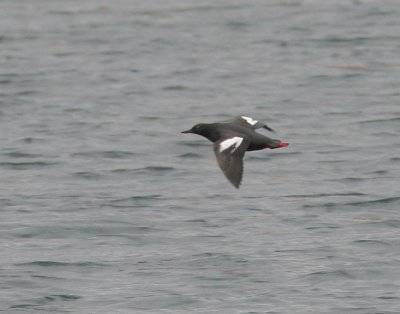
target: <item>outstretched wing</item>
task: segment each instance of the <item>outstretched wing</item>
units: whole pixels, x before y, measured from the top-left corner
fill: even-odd
[[[232,121],[231,122],[239,125],[253,129],[264,128],[272,132],[274,131],[264,123],[251,118],[246,116],[238,116]]]
[[[232,136],[221,139],[214,143],[214,152],[216,156],[219,166],[228,180],[237,188],[239,188],[242,179],[243,173],[243,158],[246,151],[249,145],[249,141],[242,137],[236,136]]]

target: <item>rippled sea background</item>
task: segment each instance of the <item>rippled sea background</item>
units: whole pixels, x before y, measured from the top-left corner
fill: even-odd
[[[115,0],[27,1],[2,0],[0,8],[0,313],[271,313],[400,313],[400,1],[345,1],[295,0],[205,1]],[[200,137],[179,133],[199,122],[215,122],[242,114],[264,121],[277,131],[269,136],[290,142],[287,148],[246,153],[244,179],[240,191],[233,188],[218,169],[210,142]]]

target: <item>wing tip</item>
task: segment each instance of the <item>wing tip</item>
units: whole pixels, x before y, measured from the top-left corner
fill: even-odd
[[[271,132],[275,133],[275,130],[266,125],[264,125],[263,128]]]
[[[241,184],[242,183],[237,183],[239,184],[233,184],[233,186],[237,189],[239,189]]]
[[[235,181],[235,178],[230,178],[229,179],[228,174],[224,173],[230,183],[237,189],[239,189],[241,185],[242,181],[242,177],[238,178],[240,179]]]

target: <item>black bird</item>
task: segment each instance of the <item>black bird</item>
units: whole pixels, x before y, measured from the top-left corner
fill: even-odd
[[[245,116],[240,116],[230,121],[213,123],[208,124],[204,123],[197,124],[190,129],[181,133],[192,133],[200,135],[208,139],[214,143],[213,148],[219,165],[228,180],[237,188],[239,188],[243,174],[243,158],[246,151],[261,150],[267,148],[273,149],[288,146],[289,143],[267,137],[254,131],[255,129],[262,128],[272,131],[266,124]]]

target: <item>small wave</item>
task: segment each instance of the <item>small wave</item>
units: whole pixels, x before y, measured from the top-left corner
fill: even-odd
[[[42,139],[30,137],[26,137],[22,138],[19,140],[25,143],[31,143],[44,141]]]
[[[359,240],[352,241],[352,243],[360,244],[371,245],[379,245],[390,246],[390,244],[386,242],[377,240],[363,239]]]
[[[332,36],[328,36],[323,38],[317,39],[313,39],[312,41],[329,44],[349,44],[347,43],[358,44],[365,43],[366,41],[377,40],[375,39],[380,39],[382,38],[372,37],[365,37],[361,36],[357,37],[344,37]]]
[[[366,216],[364,215],[360,216],[356,216],[352,218],[355,220],[368,221],[376,222],[379,221],[383,221],[383,217],[379,216],[375,216],[369,215]]]
[[[204,146],[209,146],[209,143],[205,142],[206,141],[197,140],[195,141],[180,141],[179,144],[185,146],[193,147]]]
[[[354,150],[353,148],[347,149],[348,148],[344,149],[338,148],[338,146],[336,146],[332,147],[332,150],[317,151],[316,153],[321,154],[331,154],[340,153],[353,152]]]
[[[377,123],[381,124],[382,123],[387,123],[396,122],[400,121],[400,117],[394,117],[396,118],[379,119],[367,120],[358,122],[358,124],[364,124]]]
[[[348,160],[346,159],[337,159],[333,160],[319,160],[318,163],[330,163],[328,164],[335,163],[341,163],[348,162]]]
[[[353,279],[356,277],[348,272],[349,271],[343,270],[334,270],[332,271],[319,271],[304,275],[304,276],[301,277],[307,277],[314,278],[319,280],[323,278],[320,277],[329,278],[346,278]]]
[[[186,154],[182,154],[177,157],[184,158],[192,159],[199,158],[201,157],[201,155],[194,153],[184,153]]]
[[[172,171],[176,169],[174,167],[164,166],[148,166],[146,167],[138,169],[141,170],[147,170],[157,172],[161,172]]]
[[[251,24],[246,22],[234,20],[233,20],[226,23],[225,24],[228,28],[237,29],[247,28],[247,27],[251,26]]]
[[[325,224],[320,226],[314,226],[304,228],[307,230],[313,230],[330,229],[339,229],[340,227],[336,225],[329,224]]]
[[[114,169],[110,170],[110,172],[115,173],[127,173],[132,172],[132,169],[124,168],[116,168],[118,169]]]
[[[159,120],[162,118],[155,116],[140,116],[139,119],[147,120],[152,121]]]
[[[43,155],[37,154],[33,154],[21,152],[15,151],[14,152],[10,152],[2,154],[4,155],[11,158],[34,158],[43,157]]]
[[[400,299],[400,297],[394,296],[381,296],[377,297],[378,299],[387,300],[395,300]]]
[[[370,219],[369,223],[374,225],[375,226],[383,226],[383,228],[391,227],[392,228],[400,228],[400,220],[396,219],[389,219],[383,220],[383,217],[380,218],[382,219]]]
[[[316,198],[323,197],[342,196],[366,196],[367,194],[355,192],[350,192],[346,193],[326,193],[308,194],[288,195],[284,197],[291,198]]]
[[[350,206],[351,207],[365,207],[377,205],[382,204],[395,204],[399,202],[400,202],[400,197],[392,197],[390,198],[385,198],[373,200],[365,201],[360,201],[343,203],[329,202],[324,203],[320,204],[306,204],[301,207],[306,208],[324,208],[328,209],[333,208],[337,208],[341,207],[341,208]]]
[[[331,65],[326,67],[331,68],[333,68],[346,70],[357,71],[369,71],[372,69],[363,65],[347,64],[349,65]]]
[[[44,260],[42,261],[37,261],[22,263],[18,263],[14,265],[19,266],[31,266],[50,267],[100,267],[104,267],[108,265],[104,264],[91,262],[60,262],[54,261]]]
[[[399,228],[400,228],[400,220],[396,219],[387,219],[387,220],[380,222],[390,227]]]
[[[293,152],[272,152],[272,154],[270,155],[277,156],[287,156],[300,155],[303,153],[301,152],[295,151]]]
[[[9,309],[27,309],[32,307],[36,307],[37,305],[38,304],[22,303],[24,304],[20,304],[9,307]]]
[[[113,159],[120,159],[129,158],[135,155],[135,153],[134,152],[126,151],[115,150],[113,151],[100,151],[80,152],[71,154],[72,157],[78,156],[79,157],[103,157]]]
[[[366,174],[370,174],[383,175],[388,174],[388,171],[386,170],[375,170],[377,171],[367,172],[366,173]]]
[[[334,179],[330,180],[332,181],[347,182],[351,182],[364,181],[365,179],[366,178],[354,177],[344,177],[346,178]]]
[[[167,86],[163,87],[163,90],[170,91],[178,91],[187,90],[188,88],[182,85],[169,85],[171,86]]]
[[[111,173],[126,174],[133,173],[137,170],[133,169],[127,168],[116,168],[114,169],[109,170],[107,171]]]
[[[132,172],[136,174],[146,174],[151,173],[154,175],[162,176],[170,173],[177,170],[176,169],[176,168],[168,166],[148,166],[141,168],[133,169]]]
[[[73,175],[80,178],[89,179],[98,179],[102,177],[102,175],[94,172],[86,171],[81,171],[79,172],[75,172]]]
[[[117,151],[107,151],[101,152],[101,155],[107,158],[118,159],[128,158],[134,155],[135,155],[135,153],[128,151],[121,151],[115,150]]]
[[[3,167],[18,170],[24,170],[37,168],[41,168],[48,167],[58,164],[59,163],[52,162],[36,161],[34,162],[2,162],[0,163],[0,167]]]
[[[340,204],[332,202],[326,202],[328,203],[318,204],[306,204],[301,207],[304,208],[331,208],[336,207],[340,205],[344,206],[342,205],[344,204]]]
[[[156,199],[161,197],[163,195],[157,194],[151,194],[149,195],[142,195],[134,196],[126,198],[115,200],[116,201],[124,201],[131,200],[135,201],[140,200],[151,200]]]
[[[39,298],[29,300],[28,303],[24,303],[11,306],[9,309],[27,309],[31,308],[36,307],[39,305],[45,305],[45,304],[57,301],[74,301],[82,298],[83,297],[77,295],[59,294],[53,294],[55,295],[50,295]]]
[[[204,224],[208,223],[208,221],[204,219],[200,219],[200,218],[198,219],[193,219],[185,220],[185,222],[196,223],[204,223]]]
[[[384,198],[373,200],[367,201],[363,201],[347,203],[346,205],[355,206],[360,206],[378,204],[390,204],[400,202],[400,197],[390,197],[388,198]]]
[[[143,207],[147,207],[151,205],[151,202],[159,199],[163,196],[162,195],[156,194],[152,194],[148,195],[141,195],[124,198],[112,200],[108,202],[107,201],[107,206],[113,207],[116,208],[124,208]]]
[[[245,160],[260,160],[264,161],[273,159],[272,158],[271,155],[247,155],[249,156],[245,156]]]

